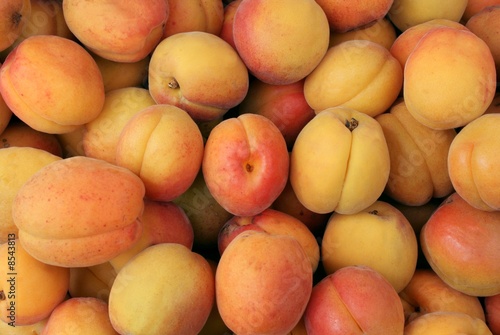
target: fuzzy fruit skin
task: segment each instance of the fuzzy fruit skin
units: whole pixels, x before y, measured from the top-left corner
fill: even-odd
[[[430,266],[443,281],[456,290],[472,296],[488,296],[500,294],[500,264],[498,260],[500,256],[500,211],[493,212],[483,211],[471,206],[455,192],[445,199],[432,215],[421,230],[420,241],[423,253]]]
[[[401,291],[411,279],[416,268],[418,253],[418,244],[416,235],[411,225],[402,212],[389,203],[377,200],[373,205],[357,213],[346,215],[335,213],[330,217],[324,232],[321,246],[322,264],[327,274],[333,273],[346,266],[353,265],[366,265],[382,274],[391,284],[397,292]]]
[[[255,114],[244,114],[234,118],[226,119],[213,128],[207,140],[202,165],[203,175],[207,186],[212,195],[223,208],[234,215],[245,216],[251,216],[259,213],[270,206],[283,190],[287,181],[289,169],[289,154],[287,149],[286,142],[278,128],[270,120],[263,116]]]
[[[258,334],[288,334],[300,320],[308,302],[312,288],[312,270],[310,260],[299,242],[293,237],[282,235],[272,235],[267,233],[255,231],[245,231],[238,235],[227,247],[222,255],[217,268],[216,277],[216,300],[222,319],[233,332],[243,335]]]
[[[311,335],[334,334],[354,334],[358,335],[367,334],[379,335],[386,334],[402,334],[405,322],[403,307],[398,295],[391,284],[378,272],[367,266],[347,266],[325,277],[314,286],[304,317],[307,334]]]
[[[410,335],[444,335],[463,334],[486,335],[493,335],[484,321],[480,319],[461,312],[438,311],[438,312],[427,313],[411,322],[405,327],[405,334]]]
[[[352,214],[364,209],[373,204],[382,193],[388,180],[390,161],[388,148],[381,126],[375,119],[364,113],[346,107],[334,107],[321,111],[302,129],[297,138],[291,153],[290,174],[290,180],[292,187],[301,203],[310,210],[317,213],[327,213],[335,211],[342,214]],[[353,128],[352,132],[348,126]]]
[[[330,31],[327,18],[321,7],[313,0],[296,0],[288,1],[286,6],[279,0],[243,0],[239,5],[234,15],[233,32],[233,37],[235,48],[252,74],[263,82],[276,85],[293,83],[306,77],[318,64],[328,49]]]
[[[19,239],[26,251],[39,260],[48,264],[65,267],[89,266],[105,262],[132,246],[142,235],[142,225],[139,219],[144,207],[145,188],[141,179],[127,169],[99,160],[82,156],[77,156],[56,161],[44,166],[25,183],[17,193],[12,206],[13,221],[19,229]]]
[[[79,44],[69,39],[54,35],[36,35],[23,40],[13,51],[9,53],[0,70],[0,92],[6,104],[16,116],[31,127],[39,131],[55,134],[68,133],[89,122],[96,118],[100,113],[104,103],[105,95],[103,79],[98,67],[91,55]]]
[[[431,30],[421,38],[405,62],[404,73],[403,94],[407,108],[414,118],[423,124],[434,129],[448,129],[462,127],[482,115],[490,105],[494,97],[496,89],[496,69],[492,54],[486,43],[473,33],[467,30],[443,26]]]
[[[165,24],[169,16],[169,9],[168,2],[163,0],[153,0],[146,2],[141,2],[125,0],[109,0],[97,2],[91,1],[68,0],[63,2],[63,11],[66,22],[69,28],[79,41],[95,54],[110,60],[118,62],[136,62],[145,58],[152,52],[162,38]]]
[[[494,113],[489,113],[481,116],[463,127],[451,143],[448,155],[448,172],[454,188],[459,195],[473,207],[486,211],[500,211],[500,159],[496,150],[500,144],[497,134],[500,123],[500,114]]]
[[[191,31],[174,34],[161,41],[152,53],[148,71],[148,86],[152,97],[157,103],[174,105],[188,112],[191,117],[197,121],[212,121],[221,117],[230,109],[238,105],[247,94],[249,83],[248,71],[243,61],[233,47],[217,35],[201,31]]]
[[[209,263],[204,257],[177,243],[161,243],[147,248],[138,254],[120,270],[111,288],[109,299],[109,314],[112,325],[120,334],[169,335],[181,334],[192,335],[198,334],[207,320],[214,304],[214,273]],[[142,317],[137,317],[139,312]]]
[[[65,298],[69,287],[70,277],[69,269],[43,263],[32,257],[15,237],[15,234],[10,234],[7,242],[0,245],[0,254],[5,261],[0,266],[0,289],[2,293],[0,318],[0,322],[5,322],[15,326],[25,326],[40,322],[48,317],[51,313]]]
[[[3,51],[13,45],[19,36],[21,36],[23,30],[31,14],[31,0],[4,0],[0,5],[0,51]]]

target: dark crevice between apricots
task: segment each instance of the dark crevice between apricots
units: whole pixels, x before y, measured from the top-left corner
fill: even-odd
[[[345,125],[351,132],[355,129],[356,129],[359,124],[358,120],[354,119],[356,118],[351,118],[350,120],[346,120]]]

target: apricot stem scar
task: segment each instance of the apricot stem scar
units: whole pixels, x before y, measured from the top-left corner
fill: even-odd
[[[22,15],[20,13],[16,12],[12,15],[12,22],[16,28],[20,23],[22,18]]]
[[[378,215],[378,211],[377,210],[373,210],[369,212],[369,214],[376,215]]]
[[[246,166],[246,171],[248,172],[252,172],[253,170],[253,166],[247,163]]]
[[[359,123],[355,118],[351,118],[351,120],[346,120],[345,125],[350,131],[352,131],[358,127]]]
[[[168,83],[168,87],[172,89],[176,89],[179,88],[179,84],[178,83],[175,79],[176,78],[172,78]]]
[[[2,291],[4,290],[0,291],[0,301],[2,301],[6,299],[6,297],[4,291]]]

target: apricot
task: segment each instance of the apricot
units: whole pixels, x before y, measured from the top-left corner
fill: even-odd
[[[0,254],[3,260],[0,266],[0,320],[14,327],[33,324],[41,321],[48,317],[56,307],[65,299],[69,285],[69,269],[44,263],[32,257],[18,240],[16,234],[8,234],[8,240],[0,246]]]
[[[414,320],[405,327],[404,335],[431,335],[435,334],[444,335],[465,334],[478,335],[493,335],[484,321],[480,319],[461,312],[438,311],[436,312],[428,313]]]
[[[108,304],[102,300],[92,297],[73,297],[58,305],[53,311],[47,321],[47,323],[40,335],[65,335],[71,328],[71,333],[75,335],[95,334],[106,335],[119,335],[113,328],[109,319],[108,310]]]
[[[227,211],[234,215],[245,216],[255,215],[269,207],[283,190],[287,182],[289,170],[289,156],[286,143],[280,131],[272,121],[261,115],[250,113],[227,119],[218,124],[211,132],[205,145],[205,151],[202,163],[202,172],[208,189],[218,203]]]
[[[224,16],[220,32],[219,31],[219,36],[228,43],[234,48],[236,49],[234,42],[233,34],[233,30],[234,16],[237,8],[242,0],[233,0],[224,5]]]
[[[48,316],[46,319],[30,325],[13,327],[8,324],[4,322],[0,322],[0,332],[4,335],[36,335],[41,334],[48,320]]]
[[[468,0],[467,3],[465,10],[461,19],[461,20],[465,25],[467,22],[471,17],[479,12],[485,8],[491,6],[499,5],[500,4],[498,0]]]
[[[451,144],[457,133],[454,129],[437,130],[427,127],[415,119],[409,112],[403,99],[399,99],[388,111],[375,117],[381,126],[383,130],[389,150],[391,165],[388,182],[383,193],[400,203],[413,206],[425,205],[432,198],[442,198],[452,193],[453,188],[448,171],[448,152]]]
[[[484,300],[484,306],[486,314],[486,322],[490,330],[492,331],[493,335],[496,335],[500,333],[500,294],[492,296],[486,297]]]
[[[3,98],[0,93],[0,134],[3,132],[8,125],[12,117],[12,112],[6,104]],[[0,68],[2,66],[1,62],[0,64]]]
[[[224,18],[224,4],[222,0],[168,0],[169,11],[169,15],[164,28],[162,39],[180,32],[197,31],[202,31],[218,35],[221,30]]]
[[[322,214],[316,213],[310,210],[301,203],[297,197],[289,180],[288,180],[284,189],[273,203],[271,208],[292,216],[305,224],[314,235],[322,233],[330,216],[331,213],[326,213]]]
[[[448,129],[461,127],[483,114],[492,101],[496,90],[496,71],[493,57],[486,43],[470,31],[456,29],[448,27],[439,27],[430,31],[422,37],[408,58],[404,70],[404,76],[403,93],[406,105],[412,116],[426,126],[435,129]]]
[[[500,2],[497,2],[497,6],[492,6],[486,7],[473,16],[467,21],[466,26],[469,30],[482,39],[487,45],[492,53],[497,71],[497,79],[500,75],[500,28],[498,24],[500,17]]]
[[[222,254],[229,244],[240,234],[249,230],[254,230],[260,232],[264,232],[273,235],[283,235],[295,238],[303,248],[309,259],[314,273],[318,267],[320,259],[320,248],[314,236],[307,226],[299,220],[285,213],[269,208],[258,214],[250,217],[235,216],[228,220],[224,226],[220,229],[218,240],[218,245],[219,253]]]
[[[386,111],[397,98],[402,88],[403,80],[403,70],[398,62],[386,48],[377,43],[366,40],[350,40],[331,47],[319,64],[305,80],[304,87],[304,93],[307,103],[317,112],[329,108],[340,106],[354,109],[373,117]]]
[[[100,114],[93,120],[84,125],[83,135],[82,140],[85,156],[100,159],[115,164],[116,162],[116,152],[121,132],[129,120],[135,115],[144,109],[148,107],[156,104],[154,100],[147,89],[136,87],[126,87],[106,92],[104,104]]]
[[[153,201],[146,199],[144,203],[144,210],[141,219],[143,230],[141,237],[131,248],[123,252],[109,261],[117,273],[131,259],[141,251],[152,245],[163,243],[178,243],[183,245],[192,250],[194,237],[193,229],[187,216],[182,208],[174,203]]]
[[[430,0],[421,1],[407,0],[394,0],[392,5],[387,14],[392,23],[401,31],[404,31],[411,27],[421,23],[435,19],[446,19],[459,22],[463,15],[468,1],[466,0],[450,0],[437,2]]]
[[[258,80],[252,80],[250,84],[248,92],[243,101],[239,104],[238,109],[239,114],[252,113],[263,115],[271,120],[278,128],[285,139],[288,148],[291,149],[296,138],[301,129],[314,117],[315,113],[306,100],[304,94],[304,80],[285,85],[270,85]]]
[[[61,134],[55,134],[58,140],[61,145],[63,154],[61,155],[65,158],[76,156],[85,156],[85,152],[83,146],[83,137],[85,130],[85,125],[83,125],[70,132]]]
[[[500,114],[496,113],[489,113],[483,115],[471,122],[461,129],[454,139],[450,146],[448,156],[448,172],[455,191],[466,201],[472,206],[485,211],[496,211],[500,210],[500,191],[499,193],[500,182],[498,177],[500,164],[500,160],[495,150],[500,144],[497,134],[498,128],[500,124]]]
[[[305,207],[314,212],[322,214],[334,211],[343,214],[349,214],[358,212],[372,205],[383,192],[388,180],[390,167],[390,160],[388,147],[381,126],[375,119],[364,113],[345,107],[335,107],[322,110],[302,129],[296,140],[290,156],[290,183],[298,199]]]
[[[398,60],[403,68],[405,67],[406,61],[422,37],[432,29],[442,27],[447,27],[465,30],[469,30],[464,25],[458,22],[446,19],[432,19],[415,25],[407,29],[397,36],[389,50],[392,55]]]
[[[143,200],[145,189],[141,179],[127,169],[93,158],[78,156],[58,160],[39,169],[18,191],[12,204],[12,214],[15,224],[18,228],[20,242],[29,254],[39,260],[48,264],[69,267],[88,266],[106,262],[129,248],[141,237],[142,225],[139,219],[144,207]]]
[[[74,40],[75,38],[71,31],[69,29],[64,18],[62,7],[62,2],[57,0],[30,0],[31,6],[31,10],[29,16],[23,18],[24,24],[21,33],[11,46],[3,51],[2,53],[8,53],[26,38],[36,35],[54,35]]]
[[[485,313],[478,297],[468,295],[454,289],[444,282],[436,273],[429,269],[417,269],[408,284],[399,294],[405,306],[407,306],[405,310],[406,322],[408,323],[421,316],[430,313],[441,311],[460,312],[485,321]]]
[[[0,135],[0,142],[3,148],[14,147],[29,147],[44,150],[54,155],[62,157],[63,154],[61,145],[55,135],[42,132],[36,130],[21,122],[11,122],[7,127]]]
[[[82,125],[96,118],[101,111],[104,101],[104,88],[101,74],[93,58],[81,45],[69,39],[53,35],[36,35],[26,39],[22,42],[9,54],[0,70],[0,92],[8,106],[16,116],[31,127],[39,131],[56,134],[73,131]]]
[[[203,138],[197,125],[187,112],[175,106],[166,104],[155,104],[141,110],[127,122],[121,131],[116,146],[115,161],[117,165],[128,169],[140,177],[145,186],[147,199],[157,201],[171,201],[188,189],[193,182],[200,170],[204,152]]]
[[[233,32],[233,38],[236,49],[252,75],[265,83],[277,85],[293,83],[306,77],[319,63],[328,49],[330,31],[328,21],[324,11],[315,0],[297,0],[287,1],[286,6],[279,0],[243,0],[239,5],[234,15]]]
[[[500,212],[496,211],[492,212],[484,211],[471,206],[457,193],[453,193],[442,202],[423,227],[420,236],[420,243],[424,256],[435,273],[447,284],[456,290],[472,296],[488,296],[500,293],[500,283],[498,279],[500,275],[500,264],[498,260],[500,256],[500,246],[498,242],[500,238]]]
[[[124,266],[118,274],[112,286],[109,298],[109,314],[112,325],[120,334],[140,334],[157,335],[178,334],[195,335],[200,332],[208,318],[214,303],[214,274],[209,263],[204,257],[177,243],[161,243],[149,247],[143,250]],[[141,316],[137,317],[139,311]]]
[[[249,81],[248,70],[235,49],[221,38],[213,34],[199,31],[192,31],[174,34],[162,40],[152,54],[148,70],[149,90],[152,97],[159,104],[169,104],[174,105],[186,111],[195,121],[210,121],[225,115],[229,109],[237,106],[244,98],[248,90]]]
[[[349,4],[342,0],[317,0],[318,3],[326,13],[331,31],[335,33],[338,32],[342,33],[354,30],[355,29],[369,25],[378,20],[384,18],[393,4],[393,0],[362,1],[358,1],[350,3]]]
[[[0,171],[0,205],[0,243],[6,243],[8,234],[18,234],[18,228],[15,224],[12,215],[12,206],[17,193],[24,184],[41,168],[51,163],[61,159],[61,157],[52,154],[44,150],[31,147],[9,147],[0,150],[0,164],[3,168]]]
[[[220,314],[225,324],[235,333],[240,335],[255,334],[286,334],[292,330],[300,320],[307,305],[312,289],[312,270],[310,261],[300,243],[293,237],[281,235],[275,235],[259,232],[246,231],[240,234],[230,242],[221,257],[218,265],[215,279],[216,289],[216,299]]]
[[[63,11],[65,20],[70,30],[82,44],[97,55],[110,60],[120,62],[136,62],[148,56],[161,40],[164,28],[169,15],[168,1],[162,0],[154,0],[146,2],[128,1],[119,0],[102,2],[71,0],[64,0],[63,5]]]
[[[112,90],[131,87],[137,87],[142,88],[147,85],[148,69],[150,60],[149,56],[135,62],[121,62],[113,61],[91,53],[102,75],[105,92],[108,92]]]
[[[0,6],[0,52],[11,46],[21,34],[24,27],[31,14],[31,0],[3,0]]]
[[[117,272],[110,262],[105,262],[96,265],[85,267],[74,267],[70,268],[70,281],[68,291],[70,297],[93,297],[108,302],[111,288],[117,275]]]
[[[344,267],[354,265],[363,265],[371,267],[385,277],[398,293],[403,290],[410,281],[416,269],[418,253],[418,244],[416,235],[407,218],[395,207],[385,201],[376,201],[373,205],[357,213],[345,215],[335,213],[331,215],[324,232],[321,246],[322,264],[327,274],[333,273]]]
[[[385,16],[367,25],[343,33],[337,32],[331,32],[329,46],[331,47],[349,40],[368,40],[379,44],[383,46],[387,49],[390,49],[397,37],[396,34],[396,30],[393,24]]]
[[[342,268],[331,274],[324,277],[314,286],[304,317],[307,335],[338,334],[354,334],[358,335],[367,334],[375,335],[380,334],[403,334],[405,321],[403,307],[398,295],[391,284],[378,272],[367,266],[349,266]]]

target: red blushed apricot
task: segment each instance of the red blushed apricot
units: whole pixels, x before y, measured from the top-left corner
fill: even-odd
[[[397,293],[389,282],[378,272],[367,266],[348,266],[338,270],[324,278],[314,286],[304,317],[306,327],[308,335],[339,334],[354,334],[358,335],[365,334],[403,334],[405,320],[402,303]]]
[[[58,160],[45,166],[32,176],[18,191],[12,205],[12,214],[14,222],[19,229],[19,239],[24,248],[34,257],[49,264],[67,267],[88,266],[106,262],[132,246],[142,234],[142,224],[138,219],[143,212],[145,188],[140,178],[127,169],[99,160],[82,156]]]
[[[326,13],[330,27],[333,32],[338,32],[343,33],[369,24],[383,18],[388,12],[394,0],[379,0],[367,2],[363,1],[355,1],[348,4],[344,1],[340,0],[317,0],[318,3]]]
[[[164,26],[169,16],[168,2],[163,0],[153,0],[145,2],[117,0],[103,2],[68,0],[63,2],[63,9],[64,17],[69,28],[78,39],[83,44],[90,50],[100,56],[113,61],[126,62],[135,62],[144,58],[156,47],[163,35]]]
[[[222,255],[217,268],[215,281],[216,287],[216,299],[220,314],[225,324],[234,332],[241,335],[258,334],[288,334],[300,320],[308,302],[312,288],[312,270],[309,259],[298,241],[293,237],[281,235],[272,235],[267,233],[247,231],[240,234],[229,244]]]
[[[422,250],[428,263],[440,278],[451,287],[466,294],[474,296],[488,296],[500,293],[500,264],[498,260],[500,256],[500,212],[496,211],[492,212],[483,211],[471,206],[457,193],[452,193],[435,211],[421,230],[420,239]]]
[[[258,80],[254,80],[250,84],[249,90],[245,98],[239,106],[238,110],[240,114],[249,113],[253,113],[262,115],[270,119],[276,125],[283,135],[290,151],[297,136],[304,126],[315,116],[315,112],[308,104],[304,95],[304,80],[286,85],[273,85],[267,84]]]
[[[97,65],[91,55],[79,44],[69,39],[54,35],[37,35],[23,40],[6,58],[0,70],[0,92],[6,104],[16,116],[31,127],[39,131],[56,134],[70,132],[74,130],[97,117],[103,107],[105,91],[102,76]]]
[[[270,206],[283,190],[288,179],[289,163],[289,156],[286,143],[281,133],[271,120],[261,115],[253,114],[243,114],[236,118],[226,119],[213,128],[207,140],[202,165],[202,171],[207,186],[210,192],[220,205],[233,215],[248,216],[256,215]]]

